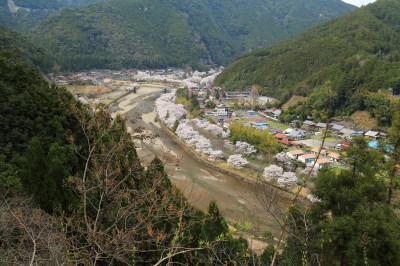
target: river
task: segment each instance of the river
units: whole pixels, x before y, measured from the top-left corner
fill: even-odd
[[[290,203],[290,194],[278,190],[271,187],[263,187],[252,184],[214,170],[202,164],[188,154],[175,142],[166,135],[155,120],[155,101],[161,94],[161,88],[156,92],[148,87],[140,88],[136,96],[125,96],[114,103],[114,110],[118,106],[122,107],[127,120],[129,130],[141,126],[159,136],[153,143],[138,143],[138,153],[145,166],[157,153],[160,158],[165,157],[166,151],[179,159],[179,166],[176,168],[176,160],[164,163],[173,184],[180,188],[191,203],[200,208],[206,210],[210,201],[216,201],[220,210],[224,217],[230,225],[240,222],[241,224],[250,223],[249,234],[258,235],[267,230],[277,234],[280,228],[273,217],[280,217],[280,212],[284,211]],[[274,216],[269,215],[269,210],[274,210]]]

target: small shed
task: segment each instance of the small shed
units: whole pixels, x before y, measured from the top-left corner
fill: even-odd
[[[247,110],[248,116],[254,116],[255,115],[255,111],[253,110],[249,110],[248,112]]]

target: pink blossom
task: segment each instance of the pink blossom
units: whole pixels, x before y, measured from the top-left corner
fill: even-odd
[[[236,148],[235,151],[236,154],[242,154],[247,156],[253,154],[257,152],[257,149],[252,145],[246,142],[238,141],[237,141],[235,145]]]
[[[278,178],[278,182],[280,185],[289,186],[289,187],[296,184],[298,181],[298,179],[295,173],[293,172],[286,172],[284,173],[283,173],[282,177]]]
[[[321,199],[320,199],[314,195],[312,194],[308,194],[307,197],[308,200],[313,203],[320,202],[321,202]]]
[[[248,162],[244,157],[243,159],[242,155],[235,154],[233,155],[232,155],[227,159],[227,163],[232,166],[236,169],[240,169],[244,167],[244,166],[248,164]]]
[[[271,165],[269,166],[264,168],[263,175],[267,181],[276,180],[282,176],[284,172],[282,167],[280,167],[276,165]]]
[[[157,99],[155,103],[156,109],[158,114],[161,121],[169,127],[171,128],[174,124],[176,120],[180,120],[186,113],[186,112],[183,105],[181,104],[176,104],[174,103],[175,99],[175,92],[171,92],[171,93],[164,94]]]

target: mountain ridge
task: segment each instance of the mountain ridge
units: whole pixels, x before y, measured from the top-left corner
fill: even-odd
[[[264,91],[285,101],[293,95],[308,96],[315,92],[328,81],[332,82],[333,89],[337,95],[335,99],[335,107],[342,110],[345,114],[351,113],[356,110],[365,108],[365,100],[360,101],[354,98],[361,93],[364,97],[367,92],[387,91],[390,87],[395,94],[400,93],[400,77],[396,74],[400,69],[400,27],[397,27],[400,23],[400,2],[391,0],[380,0],[376,3],[369,5],[353,12],[324,23],[285,43],[269,48],[261,49],[240,58],[227,67],[215,80],[215,84],[228,89],[238,89],[249,88],[253,85],[259,85]]]
[[[55,54],[62,62],[64,58],[69,58],[62,64],[66,69],[89,68],[97,66],[110,68],[133,67],[149,67],[186,66],[199,67],[203,65],[223,65],[229,62],[235,57],[259,47],[278,43],[322,21],[354,9],[354,7],[335,0],[324,0],[323,4],[315,0],[306,0],[301,3],[293,0],[279,1],[270,0],[232,1],[225,0],[217,2],[209,0],[198,2],[183,0],[169,0],[165,1],[155,0],[146,1],[142,0],[129,1],[125,0],[114,0],[77,9],[65,9],[49,17],[30,33],[36,40]]]

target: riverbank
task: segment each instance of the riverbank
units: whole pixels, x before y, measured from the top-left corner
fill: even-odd
[[[261,182],[261,180],[255,177],[253,177],[242,172],[231,169],[222,168],[221,166],[202,157],[191,147],[189,146],[173,132],[166,126],[162,122],[158,122],[159,125],[166,135],[172,139],[184,150],[188,153],[200,163],[208,167],[225,174],[229,175],[242,181],[244,181],[254,185],[266,185],[271,186],[289,195],[294,196],[294,193],[276,185],[268,183]],[[156,121],[159,121],[158,116]]]
[[[279,188],[271,186],[260,186],[260,182],[254,177],[247,176],[242,173],[236,173],[222,167],[230,167],[222,163],[218,165],[199,157],[194,150],[189,148],[170,130],[166,130],[156,119],[155,100],[161,95],[163,90],[159,86],[156,91],[151,89],[138,90],[138,95],[132,98],[127,95],[114,102],[112,106],[113,113],[120,112],[126,120],[127,126],[130,130],[142,127],[158,136],[152,141],[137,141],[137,152],[144,166],[148,165],[154,156],[161,158],[165,164],[165,168],[173,184],[181,190],[190,203],[206,212],[210,201],[216,201],[221,212],[228,224],[233,225],[238,224],[251,224],[250,229],[243,234],[249,241],[260,248],[264,246],[261,236],[268,230],[275,236],[279,234],[280,229],[275,219],[282,220],[288,207],[290,206],[293,195]],[[120,103],[123,108],[119,108]]]

